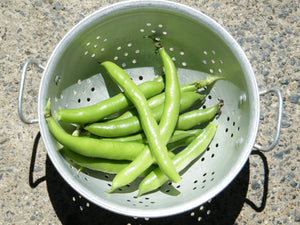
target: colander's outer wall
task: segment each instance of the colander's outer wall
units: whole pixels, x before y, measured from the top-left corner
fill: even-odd
[[[42,138],[50,158],[57,170],[68,183],[85,198],[106,209],[125,215],[143,217],[157,217],[173,215],[193,208],[211,199],[225,188],[235,177],[245,164],[252,150],[258,129],[259,117],[259,93],[254,74],[246,56],[241,48],[229,33],[212,19],[198,11],[184,5],[168,1],[125,1],[101,9],[88,16],[69,31],[56,47],[46,65],[40,86],[38,103],[39,123]],[[64,96],[64,101],[69,101],[64,91],[86,79],[95,74],[102,73],[97,61],[114,60],[126,69],[143,68],[159,64],[159,58],[152,59],[148,55],[153,55],[153,47],[150,41],[146,43],[141,36],[157,32],[152,28],[154,23],[159,25],[155,27],[162,35],[162,42],[177,55],[175,62],[179,69],[180,83],[186,83],[196,79],[197,72],[194,77],[185,70],[205,72],[209,74],[225,76],[225,80],[217,83],[215,95],[224,97],[225,103],[223,113],[218,121],[219,125],[215,140],[212,144],[214,147],[204,161],[193,165],[192,173],[186,172],[183,176],[183,182],[190,179],[192,184],[188,186],[183,183],[177,185],[181,194],[173,196],[160,192],[154,193],[139,199],[133,199],[134,193],[130,192],[126,193],[106,194],[104,190],[108,190],[107,180],[100,180],[86,174],[76,175],[76,170],[68,165],[57,151],[57,145],[48,130],[43,114],[47,98],[55,99],[52,110],[56,110],[60,107],[58,103]],[[126,47],[135,47],[136,59],[127,57]],[[202,186],[195,186],[200,179],[191,177],[198,173],[201,178]],[[102,41],[102,48],[95,44],[98,39]],[[121,49],[125,51],[116,58],[116,55]],[[213,58],[206,59],[211,54]]]

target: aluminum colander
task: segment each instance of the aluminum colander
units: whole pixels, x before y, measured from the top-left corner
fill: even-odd
[[[220,193],[235,177],[243,167],[254,147],[263,150],[271,150],[276,144],[279,136],[282,106],[282,97],[280,91],[275,88],[259,92],[255,77],[250,64],[244,52],[231,35],[215,21],[197,10],[181,4],[168,1],[124,1],[98,10],[81,21],[67,33],[54,50],[44,70],[39,90],[38,105],[38,120],[27,120],[22,113],[22,91],[24,87],[24,80],[27,67],[32,63],[44,68],[34,60],[28,60],[23,68],[19,99],[19,115],[25,123],[39,122],[41,135],[49,156],[58,171],[71,187],[88,200],[105,209],[124,215],[142,217],[159,217],[177,214],[199,206]],[[154,53],[155,49],[149,35],[160,40],[171,56],[178,70],[179,82],[183,84],[203,79],[208,76],[222,76],[226,79],[217,82],[209,92],[204,107],[209,107],[215,104],[220,96],[225,102],[221,115],[215,122],[219,124],[216,135],[206,152],[187,170],[182,175],[182,180],[176,184],[166,183],[158,191],[136,198],[137,191],[141,178],[111,194],[104,192],[109,190],[113,176],[105,173],[86,170],[78,173],[76,168],[69,164],[57,150],[57,143],[50,134],[43,113],[47,98],[52,98],[52,112],[65,108],[76,108],[94,104],[121,91],[100,66],[98,62],[107,60],[115,62],[124,69],[137,84],[149,80],[153,80],[155,76],[161,74],[162,66],[160,57]],[[260,95],[265,94],[271,91],[277,94],[279,104],[275,137],[270,146],[265,147],[255,144],[259,124],[260,108]],[[65,129],[70,128],[63,124]]]

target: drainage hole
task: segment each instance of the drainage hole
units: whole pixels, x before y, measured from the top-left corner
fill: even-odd
[[[91,90],[93,93],[95,91],[95,87],[92,87]]]
[[[139,80],[143,80],[143,76],[139,76]]]

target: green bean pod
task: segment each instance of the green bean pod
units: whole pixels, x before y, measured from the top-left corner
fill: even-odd
[[[177,182],[181,180],[181,178],[177,172],[170,157],[169,157],[167,148],[160,134],[159,126],[154,118],[144,95],[130,78],[126,72],[122,68],[111,62],[107,61],[100,64],[105,67],[105,68],[111,76],[121,87],[124,91],[125,95],[127,96],[138,111],[140,121],[144,132],[147,138],[148,143],[151,151],[155,158],[158,165],[164,172],[173,182]]]
[[[209,123],[202,133],[200,133],[198,137],[189,144],[185,149],[180,152],[172,159],[174,164],[177,171],[178,172],[182,171],[185,168],[204,152],[212,140],[216,132],[217,127],[218,126],[212,123]],[[144,194],[155,190],[168,181],[168,177],[159,169],[161,168],[156,168],[145,177],[142,181],[139,186],[139,192],[137,196],[138,197]]]
[[[159,47],[158,51],[161,57],[164,66],[165,72],[165,101],[162,115],[159,123],[160,135],[166,144],[167,144],[175,129],[178,118],[180,111],[180,102],[181,98],[180,97],[181,93],[180,86],[175,65],[173,61],[166,51],[164,47]]]
[[[120,172],[123,169],[128,166],[131,161],[125,160],[116,160],[100,158],[87,157],[76,153],[70,150],[65,147],[64,147],[59,150],[63,157],[72,165],[76,166],[80,166],[80,168],[84,168],[96,171],[112,174],[116,174]],[[139,176],[143,177],[150,173],[155,167],[154,163],[153,165],[143,172],[141,172]],[[172,158],[176,155],[175,154],[171,152],[169,152],[170,157]]]
[[[155,160],[149,149],[150,148],[145,147],[143,151],[136,157],[136,159],[129,163],[127,166],[120,170],[114,178],[112,182],[111,190],[107,192],[110,193],[112,192],[118,188],[126,185],[132,182],[133,181],[142,174],[150,168],[153,163],[155,163]],[[171,143],[168,143],[167,146],[168,150],[171,151],[180,147],[186,146],[187,145],[193,141],[199,134],[203,132],[204,131],[199,129],[194,131],[193,135],[189,136],[186,136],[186,137]]]
[[[176,128],[178,130],[187,130],[199,125],[207,122],[211,120],[218,114],[220,114],[221,110],[220,110],[223,105],[223,102],[220,102],[211,107],[199,110],[194,110],[181,114],[178,120]]]
[[[175,128],[178,118],[180,110],[180,87],[175,66],[171,58],[162,46],[158,50],[161,57],[165,70],[165,102],[163,107],[163,111],[161,116],[159,125],[160,135],[165,145],[169,140]],[[111,191],[114,191],[116,188],[127,184],[134,180],[139,174],[150,166],[154,162],[154,158],[149,148],[145,148],[141,154],[127,167],[123,170],[118,173],[114,179],[112,183]]]
[[[96,122],[114,114],[122,111],[126,109],[132,105],[131,101],[127,98],[123,92],[112,97],[90,106],[73,109],[62,109],[57,112],[55,116],[57,120],[61,120],[66,122],[77,123],[82,125],[84,124]],[[164,89],[164,83],[156,81],[148,81],[138,85],[139,90],[143,93],[146,98],[149,98],[158,94]]]
[[[180,86],[180,89],[181,93],[184,92],[193,92],[205,87],[212,85],[214,83],[219,80],[224,79],[223,77],[214,76],[216,77],[207,76],[206,79],[190,83],[186,84]],[[163,103],[165,98],[165,94],[164,92],[162,93],[152,97],[149,99],[148,100],[149,107],[152,109]],[[124,119],[126,119],[137,114],[136,110],[132,109],[125,112],[121,115],[112,119],[108,120],[110,121],[114,121]]]
[[[111,138],[102,138],[102,140],[109,141],[119,141],[124,142],[133,141],[142,143],[147,144],[147,141],[144,133],[139,133],[133,135],[121,137]],[[193,129],[195,130],[175,130],[168,142],[168,145],[186,138],[194,135],[194,134],[198,132],[198,129]]]
[[[84,127],[84,129],[88,131],[93,134],[103,137],[121,137],[130,135],[142,131],[142,126],[138,115],[125,119],[121,120],[117,120],[91,124]],[[192,92],[184,92],[181,97],[180,106],[180,112],[184,111],[191,107],[196,101],[202,101],[206,97],[198,93]],[[163,104],[151,110],[151,111],[155,121],[159,122],[163,111]]]
[[[170,142],[170,140],[168,144],[167,143],[167,147],[169,151],[173,151],[178,148],[181,147],[186,146],[192,142],[197,136],[203,132],[203,129],[195,129],[193,130],[188,130],[191,132],[189,136],[185,136],[185,137],[179,139],[179,138],[174,141]],[[172,137],[171,138],[172,140]]]
[[[151,109],[153,109],[160,105],[164,103],[165,99],[165,93],[163,92],[148,99],[147,101],[150,108]],[[126,119],[130,117],[138,115],[136,109],[130,109],[128,110],[119,116],[116,117],[109,120],[110,122],[119,120]]]
[[[135,159],[138,154],[142,151],[145,146],[144,144],[136,142],[116,142],[104,141],[104,140],[87,137],[80,137],[74,136],[64,131],[52,116],[49,110],[49,104],[48,104],[45,111],[45,118],[47,122],[49,130],[52,135],[60,144],[73,151],[84,156],[105,158],[119,160],[131,160]]]
[[[58,151],[60,151],[60,152],[64,157],[65,158],[72,163],[74,163],[79,166],[89,169],[97,171],[105,172],[106,173],[115,174],[117,173],[126,167],[127,167],[130,161],[126,160],[114,160],[110,159],[100,158],[89,157],[78,154],[71,150],[65,147],[64,147]]]

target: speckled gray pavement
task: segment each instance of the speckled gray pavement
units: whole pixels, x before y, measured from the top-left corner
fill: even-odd
[[[81,196],[75,196],[74,192],[59,178],[47,156],[42,141],[38,135],[39,130],[38,125],[26,125],[20,121],[17,111],[17,100],[21,68],[26,59],[33,58],[45,65],[53,50],[65,34],[79,21],[99,8],[117,2],[113,0],[84,1],[76,0],[67,1],[63,0],[18,1],[0,0],[0,75],[1,79],[0,90],[1,105],[0,112],[1,119],[0,130],[0,224],[83,224],[78,218],[82,218],[85,224],[120,224],[174,224],[172,218],[161,220],[134,219],[115,215],[104,211],[84,201]],[[261,154],[256,152],[250,156],[245,174],[249,176],[245,184],[241,180],[234,185],[233,189],[228,190],[227,197],[212,202],[185,214],[187,224],[300,224],[300,178],[299,174],[300,164],[299,110],[300,98],[300,15],[299,0],[261,0],[255,1],[237,0],[233,1],[201,0],[177,0],[201,11],[214,19],[230,32],[244,50],[252,65],[260,90],[276,86],[282,90],[284,105],[281,134],[277,145],[273,151]],[[272,138],[274,123],[274,111],[276,107],[276,98],[269,95],[261,99],[262,112],[257,143],[265,143]],[[38,88],[42,74],[33,68],[26,83],[26,92],[25,113],[30,117],[36,117]],[[246,190],[243,196],[233,195],[228,197],[228,193],[234,189],[237,194],[242,187]],[[46,170],[53,175],[48,180]],[[231,204],[240,200],[239,206]],[[183,216],[176,221],[185,221]],[[216,220],[207,220],[209,216]]]

